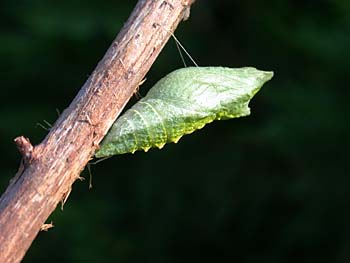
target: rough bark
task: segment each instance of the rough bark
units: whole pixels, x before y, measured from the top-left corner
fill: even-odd
[[[20,262],[29,247],[48,217],[60,202],[65,202],[71,190],[72,185],[91,158],[98,145],[149,69],[164,45],[181,20],[187,18],[189,8],[194,0],[169,0],[165,1],[155,0],[141,0],[137,4],[130,17],[119,34],[69,107],[65,110],[47,136],[39,145],[33,147],[27,138],[17,137],[15,141],[23,158],[20,168],[3,195],[0,200],[0,263]]]

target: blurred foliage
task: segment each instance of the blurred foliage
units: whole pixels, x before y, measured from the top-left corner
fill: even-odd
[[[197,0],[192,9],[190,19],[179,26],[176,35],[200,65],[251,66],[275,71],[275,78],[268,83],[251,103],[252,115],[247,118],[216,123],[161,150],[153,150],[146,154],[141,152],[112,158],[92,167],[93,189],[88,191],[88,181],[76,183],[63,211],[57,209],[48,221],[53,221],[55,228],[39,234],[23,262],[197,262],[201,261],[236,262],[350,262],[350,178],[347,173],[349,124],[350,22],[350,2],[346,0],[323,0],[219,1]],[[0,171],[0,191],[3,192],[18,166],[19,156],[13,144],[13,138],[22,134],[39,144],[47,132],[36,123],[54,122],[57,117],[56,109],[61,111],[68,105],[102,56],[128,17],[136,1],[78,1],[6,0],[0,2],[0,72],[1,76],[0,137],[2,152]],[[183,65],[173,41],[171,39],[150,71],[140,91],[143,95],[156,81],[167,73]],[[85,170],[83,176],[90,177]]]

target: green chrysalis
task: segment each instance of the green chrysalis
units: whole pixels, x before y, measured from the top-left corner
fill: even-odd
[[[104,139],[95,155],[99,158],[118,154],[133,153],[138,150],[148,151],[152,147],[162,148],[167,143],[176,142],[184,135],[192,132],[215,120],[235,118],[250,115],[248,104],[251,99],[259,90],[263,84],[272,78],[273,72],[260,71],[252,67],[238,68],[237,69],[220,67],[189,67],[173,71],[156,83],[146,96],[139,101],[116,121]]]

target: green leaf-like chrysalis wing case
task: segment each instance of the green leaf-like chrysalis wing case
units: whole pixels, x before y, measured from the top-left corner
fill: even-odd
[[[162,148],[167,142],[176,142],[184,135],[192,132],[215,120],[235,118],[250,115],[248,104],[252,97],[257,93],[264,83],[272,78],[274,72],[264,72],[251,67],[240,68],[208,67],[189,67],[173,71],[156,83],[146,96],[139,101],[115,122],[101,144],[95,156],[99,158],[118,154],[133,153],[138,150],[148,151],[152,147]]]

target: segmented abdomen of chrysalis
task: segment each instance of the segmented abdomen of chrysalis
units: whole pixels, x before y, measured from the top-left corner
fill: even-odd
[[[155,84],[144,98],[139,101],[119,118],[116,121],[104,139],[95,155],[97,158],[126,153],[133,153],[138,150],[148,151],[152,147],[162,148],[166,143],[176,142],[183,136],[203,127],[214,120],[227,119],[250,115],[248,104],[251,99],[259,90],[264,83],[272,78],[273,73],[258,70],[251,67],[233,69],[221,67],[190,67],[173,71]]]

